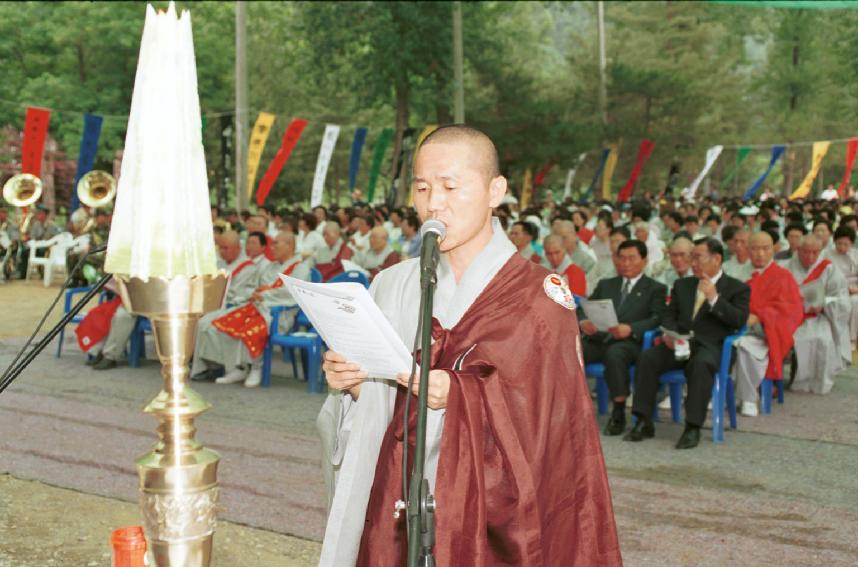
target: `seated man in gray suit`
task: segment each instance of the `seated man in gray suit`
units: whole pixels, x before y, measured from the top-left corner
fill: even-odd
[[[659,326],[662,313],[665,308],[666,286],[643,274],[647,261],[647,246],[639,240],[627,240],[619,245],[614,259],[619,276],[600,280],[589,300],[612,300],[619,324],[605,332],[598,331],[593,323],[587,319],[583,309],[579,309],[578,315],[582,334],[583,356],[585,363],[603,362],[605,366],[605,377],[611,398],[614,402],[612,414],[603,433],[613,436],[623,434],[626,425],[625,402],[630,392],[630,367],[636,360],[641,351],[641,345],[644,333]]]

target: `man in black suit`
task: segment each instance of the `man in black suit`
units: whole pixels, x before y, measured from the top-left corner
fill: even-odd
[[[625,401],[629,394],[629,369],[640,353],[642,339],[645,332],[658,327],[665,306],[666,286],[643,274],[647,261],[647,246],[639,240],[627,240],[619,245],[615,258],[619,276],[600,280],[589,300],[612,300],[619,324],[605,332],[599,332],[591,321],[587,320],[583,310],[579,309],[580,328],[583,334],[583,356],[585,363],[604,362],[605,367],[604,375],[614,407],[604,431],[606,435],[621,435],[626,428]]]
[[[659,376],[668,370],[684,368],[687,383],[686,416],[685,429],[676,446],[679,449],[693,448],[699,443],[700,427],[704,424],[715,373],[719,366],[724,339],[744,325],[749,317],[750,288],[746,284],[722,273],[723,247],[714,237],[696,240],[692,256],[692,269],[695,276],[678,279],[674,284],[670,302],[664,314],[662,327],[683,334],[694,333],[690,343],[690,357],[678,361],[673,338],[665,334],[663,343],[641,354],[637,361],[636,382],[633,411],[639,420],[624,439],[630,441],[640,441],[654,436],[652,417],[659,386]]]

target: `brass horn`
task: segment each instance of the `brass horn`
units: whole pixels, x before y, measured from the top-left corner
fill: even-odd
[[[103,207],[111,202],[115,196],[116,192],[116,180],[112,175],[104,171],[98,170],[93,170],[82,176],[78,183],[76,188],[78,197],[81,202],[90,207],[95,208]]]
[[[39,200],[42,193],[42,181],[37,177],[31,174],[24,173],[13,176],[5,183],[3,189],[3,198],[10,204],[18,208],[27,207]]]

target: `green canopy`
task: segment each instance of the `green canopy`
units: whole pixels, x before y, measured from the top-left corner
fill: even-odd
[[[771,0],[710,0],[714,3],[727,4],[736,6],[766,8],[810,9],[825,9],[829,10],[838,9],[858,9],[858,1],[840,0],[785,0],[781,1]]]

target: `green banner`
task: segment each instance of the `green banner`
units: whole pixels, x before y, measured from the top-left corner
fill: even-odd
[[[747,158],[751,151],[751,148],[744,146],[737,149],[736,161],[735,165],[733,169],[723,180],[720,184],[720,187],[725,188],[729,185],[735,175],[738,171],[743,161]]]
[[[387,147],[392,139],[394,131],[392,128],[384,128],[380,134],[374,148],[373,156],[367,190],[367,203],[372,203],[374,197],[375,189]]]

